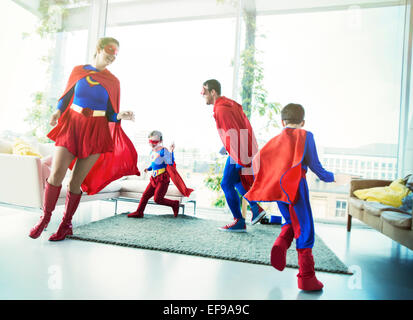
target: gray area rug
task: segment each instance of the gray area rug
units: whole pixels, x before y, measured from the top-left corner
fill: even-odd
[[[71,239],[89,241],[122,246],[147,249],[236,261],[266,265],[270,265],[270,252],[273,244],[281,229],[280,225],[267,225],[257,224],[253,226],[247,225],[247,233],[231,233],[218,230],[218,228],[226,224],[227,222],[197,218],[191,216],[181,215],[175,218],[171,215],[155,215],[145,214],[144,219],[128,218],[125,213],[114,216],[74,228],[74,235],[67,238]],[[328,272],[350,274],[347,267],[326,245],[316,234],[313,252],[316,270]],[[294,241],[287,253],[287,267],[298,268],[297,259],[297,254]]]

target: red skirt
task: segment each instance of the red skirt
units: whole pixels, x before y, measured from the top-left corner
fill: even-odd
[[[55,146],[61,146],[66,148],[71,153],[80,159],[85,158],[93,154],[99,154],[109,152],[113,152],[114,148],[114,144],[110,132],[107,118],[105,116],[93,117],[88,117],[69,108],[59,120],[57,125],[48,133],[47,137],[55,142]]]

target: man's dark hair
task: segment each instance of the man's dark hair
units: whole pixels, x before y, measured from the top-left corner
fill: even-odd
[[[305,112],[303,107],[299,104],[289,103],[291,104],[286,105],[281,111],[281,116],[282,120],[284,120],[286,124],[299,124],[304,120]]]
[[[216,80],[215,79],[211,79],[206,81],[202,84],[205,86],[207,86],[208,90],[208,91],[215,90],[218,95],[221,95],[221,87],[220,83]]]

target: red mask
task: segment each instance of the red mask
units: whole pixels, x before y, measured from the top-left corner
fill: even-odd
[[[153,140],[149,139],[149,143],[153,146],[155,146],[161,141]]]
[[[107,44],[109,45],[104,46],[104,50],[107,54],[116,56],[117,55],[119,50],[118,50],[117,46],[112,44]]]

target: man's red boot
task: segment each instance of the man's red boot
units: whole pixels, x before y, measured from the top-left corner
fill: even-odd
[[[56,205],[57,201],[59,197],[62,186],[54,186],[50,184],[46,180],[44,193],[43,214],[40,218],[40,221],[36,225],[36,226],[31,229],[29,236],[34,239],[38,238],[46,227],[50,221],[51,217]]]
[[[314,268],[314,261],[311,248],[306,248],[304,249],[297,249],[298,255],[299,273],[297,274],[298,280],[298,288],[302,290],[311,291],[315,291],[323,289],[323,284],[316,278]]]
[[[294,237],[294,233],[291,224],[286,224],[282,227],[281,232],[275,241],[272,248],[270,257],[271,265],[278,270],[281,271],[285,268],[286,264],[286,257],[287,251],[290,246],[292,242]]]
[[[49,241],[57,241],[64,240],[67,235],[73,235],[72,228],[72,218],[78,207],[82,194],[75,194],[69,191],[68,191],[66,196],[65,211],[61,222],[56,233],[52,235],[49,239]]]

